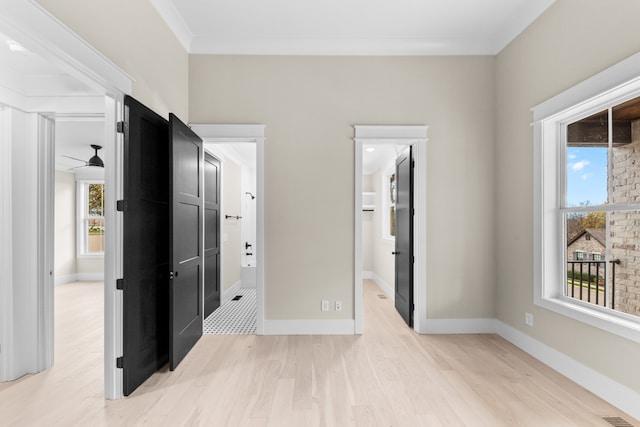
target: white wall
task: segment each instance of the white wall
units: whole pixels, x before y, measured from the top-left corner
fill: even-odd
[[[636,391],[640,391],[640,346],[636,343],[535,306],[533,302],[533,174],[531,108],[629,56],[640,51],[640,34],[637,21],[640,14],[640,2],[633,0],[620,0],[613,2],[598,0],[558,0],[548,11],[498,55],[496,64],[497,98],[496,203],[495,225],[497,233],[497,315],[500,320],[594,370]],[[533,329],[524,325],[524,311],[533,312],[535,321]]]
[[[380,209],[377,204],[375,209],[373,212],[367,211],[362,211],[362,270],[365,272],[373,272],[373,265],[372,244],[374,236],[373,231],[373,223],[375,211]],[[374,192],[375,190],[371,174],[362,176],[362,192]]]
[[[256,213],[257,201],[245,193],[249,192],[255,196],[256,194],[256,171],[255,167],[251,168],[246,165],[241,165],[241,189],[240,194],[242,222],[241,239],[241,252],[243,263],[248,259],[256,259]],[[245,248],[246,241],[253,246],[249,248]],[[252,253],[252,256],[246,256],[245,253]]]
[[[389,170],[395,168],[395,158],[390,158],[388,163],[380,169],[369,175],[370,187],[376,194],[376,209],[371,213],[364,213],[363,218],[368,218],[367,225],[363,220],[363,244],[367,244],[371,246],[364,251],[370,251],[371,265],[369,270],[372,274],[372,277],[380,287],[387,292],[389,297],[394,298],[395,276],[395,258],[392,253],[395,249],[395,241],[383,237],[383,229],[385,220],[384,211],[384,200],[386,196],[386,190],[383,186],[383,180]]]
[[[241,280],[242,226],[242,221],[234,219],[225,219],[225,215],[237,216],[242,214],[241,185],[241,166],[227,157],[222,157],[222,195],[223,201],[221,214],[223,223],[224,236],[222,244],[223,258],[223,263],[222,292],[227,291],[235,285]]]
[[[55,176],[55,261],[54,275],[57,281],[69,276],[75,276],[78,270],[77,262],[76,241],[76,231],[77,227],[76,218],[76,186],[75,177],[73,173],[61,171],[56,171]]]

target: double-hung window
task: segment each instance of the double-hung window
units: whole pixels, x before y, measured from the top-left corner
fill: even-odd
[[[534,283],[536,304],[565,315],[640,342],[640,74],[636,77],[640,56],[636,56],[534,108],[534,243]]]
[[[104,184],[100,182],[79,181],[77,190],[78,222],[78,252],[79,256],[104,256],[105,241],[104,234],[105,229],[104,208]]]

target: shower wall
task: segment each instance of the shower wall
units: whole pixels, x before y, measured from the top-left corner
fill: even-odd
[[[243,216],[242,209],[244,199],[241,195],[241,166],[229,158],[223,156],[222,177],[222,194],[223,202],[221,215],[223,233],[222,240],[223,263],[222,278],[222,291],[223,293],[238,284],[241,279],[241,250],[244,248],[241,246],[242,236],[242,221],[234,218],[226,218],[225,215],[234,216]]]
[[[255,268],[256,251],[256,211],[257,199],[255,198],[256,192],[256,169],[242,165],[241,170],[241,189],[242,211],[242,229],[241,234],[242,238],[241,245],[241,249],[242,265],[246,267],[250,266]],[[252,246],[247,247],[247,243]]]

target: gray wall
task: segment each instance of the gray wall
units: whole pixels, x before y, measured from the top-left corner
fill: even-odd
[[[266,125],[266,230],[265,295],[267,319],[353,318],[354,236],[353,188],[355,178],[353,124],[429,124],[427,179],[428,203],[429,267],[428,316],[450,318],[495,317],[494,222],[494,57],[311,57],[225,56],[191,55],[190,60],[190,121],[194,123],[260,123]],[[320,299],[343,300],[343,312],[320,313]]]

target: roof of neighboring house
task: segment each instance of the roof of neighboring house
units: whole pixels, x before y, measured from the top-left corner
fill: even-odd
[[[591,228],[592,229],[584,229],[573,237],[567,244],[568,248],[571,245],[583,236],[588,233],[599,243],[604,247],[606,247],[606,229],[600,228],[595,229]]]

